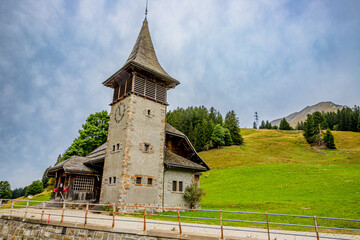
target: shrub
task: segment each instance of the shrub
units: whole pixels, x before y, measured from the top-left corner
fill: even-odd
[[[204,191],[195,184],[191,184],[185,188],[184,199],[190,204],[190,208],[192,209],[199,205],[201,200],[201,197],[206,195],[205,194]]]

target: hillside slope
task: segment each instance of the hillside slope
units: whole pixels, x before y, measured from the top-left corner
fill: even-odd
[[[360,133],[348,132],[333,132],[338,150],[315,150],[309,147],[300,131],[281,131],[273,130],[241,129],[246,145],[244,146],[231,146],[199,153],[212,170],[202,175],[201,184],[207,194],[202,203],[202,208],[217,208],[247,211],[285,213],[337,217],[360,218],[360,210],[357,206],[360,202]]]
[[[316,111],[323,112],[334,112],[338,110],[339,108],[340,110],[345,106],[338,105],[333,103],[333,102],[327,101],[329,102],[321,102],[314,105],[305,107],[305,108],[298,112],[295,112],[285,117],[287,121],[291,126],[295,128],[298,122],[305,121],[307,117],[308,114],[312,114]],[[271,121],[272,126],[276,125],[279,126],[282,118],[281,118]]]

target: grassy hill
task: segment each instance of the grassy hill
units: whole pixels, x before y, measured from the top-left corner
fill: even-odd
[[[246,146],[231,146],[199,153],[212,170],[202,175],[201,185],[207,193],[202,202],[202,208],[228,209],[242,211],[266,212],[350,218],[360,219],[360,133],[348,132],[333,132],[338,150],[320,150],[312,149],[306,142],[300,131],[289,131],[242,129],[242,132]]]

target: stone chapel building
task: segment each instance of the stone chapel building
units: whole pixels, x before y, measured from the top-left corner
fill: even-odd
[[[145,16],[142,27],[132,51],[123,67],[106,80],[103,85],[114,89],[113,98],[111,105],[109,128],[107,142],[93,151],[87,157],[73,156],[49,170],[48,176],[56,178],[56,191],[54,195],[54,200],[81,201],[88,201],[134,205],[145,205],[169,207],[189,207],[183,197],[185,187],[193,183],[199,185],[199,176],[210,169],[197,153],[187,137],[179,131],[166,122],[167,90],[175,88],[180,82],[171,77],[161,66],[157,59],[148,28],[148,23]]]

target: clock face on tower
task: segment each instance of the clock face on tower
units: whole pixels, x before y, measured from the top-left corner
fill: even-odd
[[[121,101],[116,109],[115,114],[115,120],[118,124],[123,118],[125,113],[125,104],[122,102]]]

